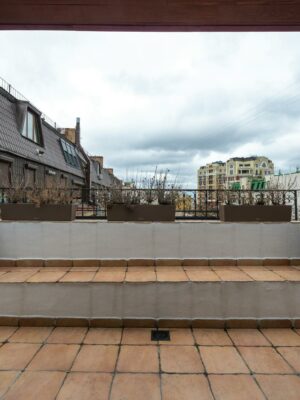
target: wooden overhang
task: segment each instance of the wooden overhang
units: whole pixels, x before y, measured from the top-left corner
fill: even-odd
[[[25,29],[107,31],[296,31],[300,30],[300,0],[147,0],[0,0],[0,29],[6,29],[21,30]]]

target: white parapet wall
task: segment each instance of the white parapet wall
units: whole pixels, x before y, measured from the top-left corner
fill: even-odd
[[[298,282],[186,282],[112,283],[86,282],[84,283],[0,283],[0,316],[21,317],[80,318],[88,319],[99,318],[108,319],[113,318],[122,319],[126,318],[141,319],[246,319],[300,319],[300,286]]]
[[[0,259],[118,259],[143,258],[147,259],[160,258],[240,258],[300,258],[300,223],[236,223],[202,222],[148,223],[112,223],[97,221],[53,222],[2,222],[0,224]]]

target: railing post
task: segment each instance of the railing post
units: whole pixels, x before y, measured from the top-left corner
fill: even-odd
[[[298,190],[295,190],[294,193],[294,199],[295,215],[295,219],[297,222],[298,218],[298,201],[297,197],[298,193]]]

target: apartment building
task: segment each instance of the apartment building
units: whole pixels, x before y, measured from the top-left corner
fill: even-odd
[[[212,189],[210,190],[225,189],[226,169],[226,163],[219,161],[215,161],[217,162],[210,163],[200,167],[198,171],[198,189]]]
[[[235,190],[244,189],[263,189],[265,186],[265,177],[274,173],[274,165],[271,160],[264,156],[253,156],[249,157],[235,157],[227,160],[226,165],[226,187],[229,189],[237,189]]]
[[[252,156],[250,157],[237,157],[231,158],[225,162],[219,161],[200,167],[198,171],[198,189],[211,189],[215,190],[220,189],[232,189],[236,190],[245,189],[251,189],[256,190],[265,188],[265,177],[274,173],[274,165],[272,161],[266,157],[262,156]]]

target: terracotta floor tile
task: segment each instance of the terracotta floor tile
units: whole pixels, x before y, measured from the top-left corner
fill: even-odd
[[[41,400],[54,400],[57,394],[65,376],[65,373],[56,371],[54,372],[33,372],[25,371],[12,387],[9,391],[5,397],[5,400]]]
[[[121,338],[122,330],[118,328],[90,328],[84,340],[85,345],[86,344],[119,344],[121,340]]]
[[[155,266],[132,266],[127,268],[127,272],[140,272],[144,271],[151,272],[151,271],[155,272]]]
[[[125,281],[130,282],[155,282],[156,280],[156,274],[153,269],[153,271],[127,271],[126,274]]]
[[[95,275],[95,272],[91,272],[85,271],[86,272],[80,271],[76,272],[67,272],[60,280],[60,282],[88,282],[92,280]]]
[[[211,387],[215,397],[215,400],[264,400],[265,398],[252,376],[248,375],[210,375],[209,378],[211,385]]]
[[[99,271],[113,272],[114,271],[127,271],[128,266],[101,266],[99,269]]]
[[[113,372],[115,368],[117,358],[118,350],[118,346],[102,345],[84,345],[81,349],[76,359],[72,368],[72,371],[89,372]]]
[[[15,381],[19,374],[19,372],[11,371],[0,371],[0,396],[1,398],[4,394],[9,388],[13,383]]]
[[[100,269],[99,268],[98,266],[90,266],[86,267],[72,267],[70,270],[70,272],[96,272]]]
[[[164,282],[170,282],[187,281],[189,280],[184,270],[183,269],[180,271],[173,271],[173,268],[170,268],[169,271],[162,271],[160,270],[156,272],[157,276],[157,281]]]
[[[8,267],[0,267],[1,275],[6,272],[8,272],[12,270],[14,270],[17,268],[14,266],[10,266],[12,267],[6,266]]]
[[[209,373],[250,373],[247,367],[235,348],[233,347],[226,347],[212,346],[208,347],[202,346],[201,345],[200,350],[201,357],[207,372]]]
[[[232,271],[225,269],[227,270],[221,271],[223,270],[218,270],[216,271],[217,275],[221,278],[222,281],[252,281],[252,278],[242,271],[240,270]]]
[[[13,283],[17,283],[24,282],[31,276],[36,273],[36,271],[28,270],[29,269],[21,271],[16,271],[8,272],[5,274],[0,276],[0,282]]]
[[[217,274],[213,271],[205,270],[201,271],[203,270],[196,271],[196,270],[189,271],[191,270],[187,270],[186,273],[188,277],[191,281],[220,281],[220,279]],[[202,267],[197,267],[200,268]]]
[[[169,329],[170,335],[170,341],[163,341],[159,342],[159,344],[166,345],[194,345],[195,343],[192,333],[190,329]]]
[[[160,380],[158,374],[117,374],[115,378],[113,383],[111,395],[110,400],[161,400],[160,391]]]
[[[156,272],[171,272],[169,271],[178,272],[182,272],[184,271],[183,267],[179,266],[157,266],[156,268],[155,266]]]
[[[116,267],[112,269],[110,268],[100,268],[100,269],[95,275],[93,279],[93,281],[98,282],[123,282],[125,278],[125,269],[120,270],[118,269],[120,268]],[[107,272],[106,269],[110,269]]]
[[[276,349],[279,351],[279,352],[283,357],[297,372],[298,373],[300,373],[300,347],[280,347]]]
[[[121,348],[118,360],[117,367],[117,372],[149,372],[147,373],[154,372],[152,373],[159,372],[158,347],[156,346],[139,346],[125,345],[121,347]]]
[[[0,326],[0,342],[4,342],[5,341],[18,329],[17,327],[5,326]]]
[[[234,345],[225,331],[221,329],[193,329],[193,331],[196,341],[197,344],[201,345],[205,345],[209,346],[210,345],[216,346]]]
[[[292,373],[292,370],[289,366],[279,354],[273,348],[265,347],[259,347],[255,348],[251,347],[239,347],[239,351],[253,373],[264,373],[269,374]]]
[[[5,343],[0,349],[0,370],[20,370],[24,369],[39,349],[41,345],[35,344],[13,343]]]
[[[257,375],[256,378],[261,388],[266,395],[269,400],[299,400],[300,386],[300,377],[296,376],[270,375],[271,376],[263,375]]]
[[[122,344],[127,344],[138,345],[147,344],[152,345],[156,343],[152,341],[151,340],[151,329],[149,328],[124,328],[123,333],[122,340]]]
[[[249,271],[248,269],[247,273],[251,278],[257,281],[283,281],[284,279],[276,273],[272,271]]]
[[[212,400],[213,398],[209,388],[207,378],[202,375],[180,375],[174,374],[170,375],[162,374],[162,400],[184,400],[182,399],[191,400]]]
[[[249,272],[247,271],[253,272],[255,271],[260,272],[264,272],[269,270],[265,267],[261,266],[239,266],[239,269],[245,272]]]
[[[48,337],[47,342],[50,343],[75,344],[81,344],[87,331],[87,328],[81,327],[56,327],[52,332],[50,336]]]
[[[27,282],[37,283],[38,282],[56,282],[66,273],[63,271],[50,271],[46,272],[43,271],[39,272],[27,279]]]
[[[283,266],[278,265],[276,266],[266,266],[267,269],[274,271],[295,271],[298,269],[292,266],[291,266],[281,265]]]
[[[275,272],[287,280],[292,281],[300,281],[300,269],[299,271],[295,270],[286,270],[288,271],[283,270],[279,270]],[[0,279],[1,281],[1,276]]]
[[[39,270],[42,272],[66,272],[70,270],[71,268],[72,267],[52,266],[46,266],[48,267],[43,267],[43,268]]]
[[[186,373],[198,373],[205,372],[199,355],[196,347],[192,346],[160,346],[161,368],[163,372]]]
[[[300,337],[296,332],[291,329],[263,329],[262,331],[265,336],[269,339],[274,346],[300,346]]]
[[[42,343],[46,340],[53,328],[51,327],[21,327],[10,337],[9,342],[30,343]]]
[[[41,370],[52,371],[50,370],[67,371],[70,369],[78,351],[79,347],[78,345],[56,344],[45,344],[33,359],[27,368],[29,370],[34,370],[36,371]]]
[[[231,271],[235,272],[236,271],[240,271],[240,268],[237,266],[227,266],[223,265],[217,266],[212,265],[211,268],[212,270],[217,271]]]
[[[255,329],[228,329],[227,332],[230,337],[236,346],[272,346],[259,330]]]
[[[183,266],[182,268],[186,271],[213,271],[211,267],[207,265],[208,266]]]
[[[71,372],[67,377],[58,395],[57,400],[108,400],[111,381],[112,381],[112,374],[94,373],[85,373]]]

